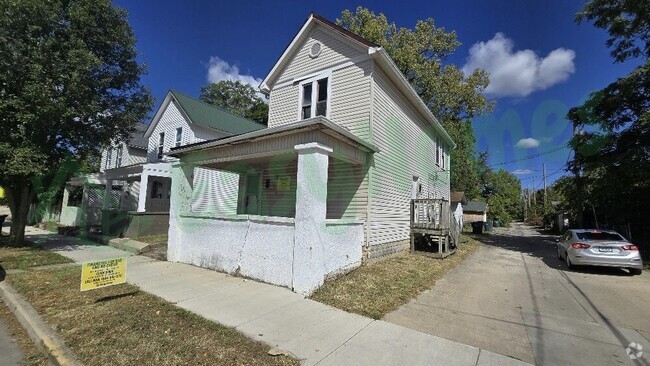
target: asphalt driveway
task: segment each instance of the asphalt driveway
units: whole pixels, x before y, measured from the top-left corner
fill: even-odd
[[[650,271],[646,271],[640,276],[631,276],[624,270],[612,269],[584,268],[571,272],[557,257],[554,237],[545,236],[522,224],[516,223],[510,228],[498,228],[488,238],[489,242],[458,267],[449,273],[432,288],[385,317],[387,321],[427,333],[439,336],[540,365],[650,365]],[[628,352],[636,356],[640,350],[627,347],[633,342],[642,346],[644,353],[634,361],[628,356]]]

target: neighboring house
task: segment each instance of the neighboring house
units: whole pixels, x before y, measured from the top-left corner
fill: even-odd
[[[140,124],[128,144],[118,144],[103,150],[100,173],[72,179],[86,183],[89,196],[99,196],[96,200],[84,199],[102,212],[102,233],[111,236],[135,237],[168,232],[171,181],[170,177],[171,163],[176,159],[166,156],[170,149],[258,130],[266,127],[261,124],[239,117],[175,91],[170,90],[149,125]],[[220,214],[236,214],[236,200],[239,187],[238,174],[219,172],[209,169],[198,169],[196,174],[197,184],[195,207]],[[98,188],[101,183],[101,194],[93,194]],[[91,204],[95,200],[100,204]]]
[[[485,202],[475,201],[471,201],[466,204],[462,206],[463,210],[463,221],[466,225],[468,223],[479,222],[487,222],[487,216],[488,204]]]
[[[308,294],[321,285],[326,277],[355,268],[366,258],[376,257],[407,249],[409,245],[411,198],[437,198],[449,201],[449,152],[454,146],[453,141],[397,68],[384,49],[352,33],[317,15],[312,13],[261,84],[261,90],[269,96],[269,121],[267,129],[172,149],[169,155],[181,159],[173,164],[168,259],[243,275],[291,288],[296,292]],[[196,208],[197,188],[196,171],[200,167],[234,172],[240,176],[237,215],[219,215]]]

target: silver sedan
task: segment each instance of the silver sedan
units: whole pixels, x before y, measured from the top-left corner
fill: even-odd
[[[557,239],[557,249],[559,258],[565,260],[569,268],[580,265],[617,267],[622,268],[627,268],[631,274],[641,274],[643,266],[638,247],[630,243],[623,237],[615,231],[609,230],[571,229],[566,231],[564,235]]]

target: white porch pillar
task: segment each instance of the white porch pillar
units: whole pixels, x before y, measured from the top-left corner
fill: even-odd
[[[171,189],[169,219],[168,244],[168,250],[167,257],[169,262],[178,262],[182,257],[182,252],[183,248],[181,247],[183,228],[184,230],[181,214],[187,213],[191,211],[191,207],[193,188],[193,180],[194,166],[177,162],[172,164],[171,175]]]
[[[112,189],[113,181],[110,179],[106,179],[105,189],[102,208],[105,210],[110,209],[110,202],[112,194]]]
[[[69,202],[69,199],[70,189],[68,184],[67,183],[64,187],[63,198],[62,203],[62,207],[67,207]]]
[[[301,144],[294,147],[298,151],[296,202],[293,271],[293,290],[298,293],[308,295],[323,283],[325,274],[324,259],[321,234],[325,227],[327,204],[327,190],[329,155],[334,151],[330,148],[316,143]]]
[[[141,175],[140,180],[140,186],[139,190],[138,203],[137,212],[145,212],[146,210],[146,203],[148,192],[148,179],[149,175],[143,172]]]

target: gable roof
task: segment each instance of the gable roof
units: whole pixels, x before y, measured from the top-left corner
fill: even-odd
[[[150,125],[143,123],[137,123],[134,131],[131,135],[129,139],[126,143],[126,146],[141,149],[148,149],[148,139],[144,135]]]
[[[266,128],[263,124],[249,120],[225,111],[217,107],[193,98],[176,90],[171,89],[168,93],[153,119],[146,132],[145,137],[149,137],[163,112],[171,101],[175,101],[179,107],[182,114],[187,118],[188,122],[192,123],[223,132],[230,135],[235,135],[254,131]]]
[[[277,81],[277,78],[297,51],[299,46],[307,39],[316,25],[320,25],[329,30],[340,35],[349,42],[365,49],[368,54],[386,73],[406,97],[429,122],[434,128],[453,149],[456,145],[451,137],[415,91],[412,86],[406,79],[397,66],[385,50],[380,46],[361,37],[315,13],[311,13],[309,17],[277,61],[269,73],[264,79],[259,87],[262,92],[268,94],[272,85]]]
[[[464,205],[463,206],[463,211],[466,212],[487,212],[487,204],[486,202],[476,201],[471,201]]]

